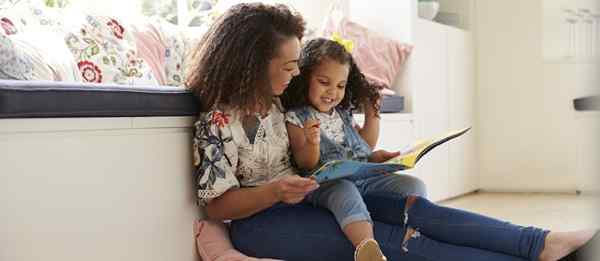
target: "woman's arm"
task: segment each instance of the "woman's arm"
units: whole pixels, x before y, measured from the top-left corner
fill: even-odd
[[[209,219],[217,220],[238,219],[246,217],[265,209],[277,203],[277,199],[270,190],[268,185],[263,186],[247,188],[231,189],[220,196],[212,200],[207,204],[206,209],[207,215]]]
[[[314,180],[297,176],[286,176],[280,180],[257,187],[233,189],[229,190],[220,196],[212,200],[207,204],[206,209],[207,214],[210,219],[218,220],[237,219],[248,217],[265,209],[279,202],[293,204],[301,202],[307,194],[316,189],[318,185]]]
[[[317,120],[309,119],[304,123],[304,127],[302,128],[290,123],[286,124],[293,157],[299,168],[307,170],[313,169],[318,165],[320,145],[320,132],[319,123]]]
[[[358,131],[360,135],[367,143],[371,149],[374,149],[377,143],[379,134],[380,124],[380,119],[375,110],[371,104],[364,104],[365,118],[364,126],[360,129]]]

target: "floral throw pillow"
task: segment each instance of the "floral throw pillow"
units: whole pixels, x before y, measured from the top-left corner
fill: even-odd
[[[47,8],[42,1],[28,0],[23,0],[3,5],[0,9],[0,29],[4,31],[7,34],[14,34],[18,32],[29,31],[50,31],[57,32],[63,27],[63,19],[66,15],[63,9],[53,8]]]
[[[160,25],[162,36],[166,44],[165,54],[165,66],[166,84],[172,86],[182,86],[185,81],[185,70],[184,60],[187,55],[184,39],[182,35],[183,33],[177,29],[174,25],[163,22]]]
[[[12,35],[17,33],[17,28],[15,25],[15,24],[10,18],[6,17],[0,17],[0,29],[4,35]]]
[[[103,16],[95,16],[87,15],[79,24],[66,32],[65,39],[67,46],[71,52],[80,71],[83,82],[98,83],[112,83],[128,85],[158,85],[158,83],[153,75],[151,70],[147,63],[138,55],[135,41],[128,27],[115,18]]]

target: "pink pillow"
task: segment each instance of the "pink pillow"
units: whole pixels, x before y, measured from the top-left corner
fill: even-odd
[[[160,85],[166,85],[166,79],[164,67],[165,65],[165,54],[167,47],[165,42],[157,28],[152,23],[145,23],[147,24],[132,25],[131,27],[134,39],[137,46],[137,50],[139,55],[150,67],[154,76]]]
[[[386,88],[390,88],[412,50],[412,45],[398,42],[380,35],[364,26],[348,20],[347,18],[331,12],[326,21],[321,35],[326,38],[331,38],[333,33],[338,33],[342,38],[353,41],[353,49],[352,54],[357,64],[368,80],[375,84],[381,85]]]
[[[223,223],[207,220],[195,221],[195,233],[197,249],[203,261],[279,261],[276,259],[258,259],[253,257],[249,257],[236,250],[231,243],[227,229]]]

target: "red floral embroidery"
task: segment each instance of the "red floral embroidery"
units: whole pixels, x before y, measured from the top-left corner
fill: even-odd
[[[227,124],[229,123],[229,119],[227,114],[221,112],[215,111],[212,115],[212,122],[221,128],[222,128]]]
[[[4,31],[6,35],[11,35],[16,33],[17,31],[15,27],[13,22],[9,19],[5,17],[2,17],[0,20],[0,25]]]
[[[112,30],[114,35],[119,39],[123,39],[124,29],[116,20],[112,19],[110,19],[110,20],[107,24]]]
[[[93,63],[89,61],[81,61],[77,64],[79,69],[82,74],[83,79],[87,82],[100,83],[102,82],[102,75],[101,71],[98,66]]]

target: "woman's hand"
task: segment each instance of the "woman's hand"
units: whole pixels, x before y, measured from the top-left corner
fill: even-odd
[[[305,121],[304,126],[304,132],[306,140],[307,143],[313,145],[318,145],[320,142],[320,122],[314,119],[310,119]]]
[[[400,155],[400,152],[391,152],[383,150],[378,150],[373,152],[369,159],[369,162],[382,163]]]
[[[319,187],[318,183],[314,179],[306,178],[298,176],[287,176],[270,184],[272,185],[272,190],[274,195],[278,201],[290,204],[295,204],[301,202],[305,197],[309,193],[313,191]]]

